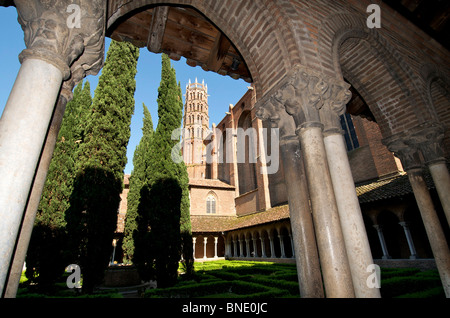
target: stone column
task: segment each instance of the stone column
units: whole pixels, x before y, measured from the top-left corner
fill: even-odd
[[[417,259],[416,251],[415,248],[409,228],[407,222],[403,221],[398,223],[402,226],[402,227],[404,231],[407,241],[410,250],[411,256],[410,254],[410,259]]]
[[[387,246],[385,240],[383,232],[382,227],[381,225],[375,224],[374,227],[377,231],[378,236],[382,250],[383,254],[382,259],[391,259],[391,257],[388,252]]]
[[[195,260],[196,259],[195,256],[196,240],[196,237],[191,238],[193,239],[193,259]]]
[[[257,239],[255,238],[252,239],[253,243],[254,257],[259,257],[257,249]]]
[[[301,146],[312,208],[312,212],[324,283],[327,297],[334,298],[346,298],[355,296],[350,268],[340,223],[338,211],[327,159],[327,155],[323,139],[323,125],[320,119],[319,110],[323,105],[329,85],[322,75],[301,66],[295,66],[275,94],[274,98],[284,105],[288,114],[294,118],[296,130]]]
[[[39,163],[26,209],[24,218],[20,232],[21,234],[17,243],[5,293],[5,298],[15,298],[27,252],[36,215],[41,196],[46,179],[47,173],[52,157],[53,152],[56,144],[56,140],[61,126],[64,113],[67,102],[72,98],[72,85],[65,82],[62,89],[55,109]]]
[[[372,273],[367,270],[370,265],[374,263],[363,219],[349,162],[342,129],[340,123],[340,115],[344,114],[346,110],[346,104],[351,100],[351,93],[348,89],[350,85],[342,81],[328,80],[328,88],[324,97],[324,104],[319,113],[321,121],[324,125],[324,141],[330,173],[337,204],[338,211],[352,278],[355,296],[359,298],[381,298],[380,289],[368,287],[367,281]]]
[[[443,149],[444,130],[443,125],[433,124],[431,125],[425,125],[424,127],[420,127],[418,132],[413,135],[413,137],[424,158],[425,163],[428,167],[431,174],[445,214],[448,223],[450,226],[450,175],[447,167]]]
[[[70,78],[72,65],[75,60],[86,55],[82,60],[87,63],[83,66],[85,71],[102,64],[103,58],[103,46],[97,44],[104,39],[104,16],[106,7],[103,1],[91,1],[79,0],[78,4],[84,8],[81,12],[84,24],[78,28],[69,28],[67,7],[72,1],[56,1],[49,2],[17,0],[15,4],[18,11],[18,20],[24,30],[26,49],[18,56],[22,64],[6,105],[0,123],[0,173],[2,177],[0,181],[0,206],[5,207],[0,210],[1,225],[0,230],[0,291],[3,295],[9,270],[27,202],[32,186],[48,130],[62,82]],[[94,46],[97,52],[91,51]],[[41,192],[37,187],[34,191]]]
[[[202,258],[207,259],[207,239],[209,238],[205,237],[204,238],[204,245],[203,243],[204,247],[203,245],[204,249],[204,257]]]
[[[246,257],[249,258],[250,256],[250,242],[248,238],[246,237],[245,236],[246,250]]]
[[[233,257],[238,257],[237,250],[238,252],[237,246],[237,242],[234,238],[233,240]]]
[[[282,258],[286,258],[284,243],[284,239],[283,235],[279,234],[278,236],[280,241],[281,257]]]
[[[218,258],[217,249],[218,241],[218,237],[214,237],[214,239],[215,253],[214,258]]]
[[[416,141],[406,132],[404,136],[393,136],[384,141],[390,151],[394,152],[396,156],[400,159],[404,168],[407,173],[425,228],[428,238],[436,263],[447,299],[450,297],[450,251],[441,225],[435,210],[433,202],[423,175],[419,154]]]
[[[278,128],[280,153],[284,171],[286,187],[287,191],[292,232],[291,242],[292,254],[296,261],[301,298],[324,298],[323,285],[320,268],[319,257],[310,206],[309,195],[300,146],[297,136],[295,134],[295,124],[293,119],[285,110],[284,105],[275,100],[274,96],[269,96],[267,101],[263,100],[257,105],[258,109],[257,116],[263,120],[269,121],[271,128]]]
[[[271,258],[276,258],[274,247],[273,236],[272,234],[269,234],[269,242],[270,246]]]
[[[263,238],[260,232],[261,248],[262,253],[261,257],[263,258],[267,258],[266,252],[265,249],[265,241],[264,236]]]

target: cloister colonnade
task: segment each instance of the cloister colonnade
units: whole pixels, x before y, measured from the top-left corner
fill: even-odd
[[[0,121],[0,289],[4,297],[7,283],[19,281],[14,270],[23,264],[36,209],[66,102],[70,100],[72,88],[88,74],[96,74],[101,68],[104,56],[104,37],[130,41],[153,52],[166,52],[173,60],[187,55],[189,64],[251,82],[256,88],[258,117],[279,128],[280,151],[285,173],[295,254],[302,297],[324,297],[324,287],[327,297],[380,297],[379,289],[367,287],[368,267],[373,262],[338,119],[345,112],[352,85],[366,101],[382,132],[385,145],[400,158],[409,176],[446,294],[450,297],[450,260],[449,249],[422,174],[424,164],[430,169],[448,220],[450,220],[450,178],[446,165],[448,138],[444,134],[448,130],[450,61],[447,50],[384,3],[379,4],[383,16],[381,28],[372,28],[366,23],[370,1],[318,0],[274,1],[152,0],[49,0],[1,0],[0,5],[16,7],[25,36],[26,49],[19,54],[21,67]],[[69,4],[78,5],[81,22],[76,28],[67,24]],[[194,32],[203,26],[204,33],[217,35],[213,40],[203,41],[182,31]],[[175,33],[171,16],[178,26],[193,19],[197,22]],[[173,16],[173,7],[182,7],[177,16]]]

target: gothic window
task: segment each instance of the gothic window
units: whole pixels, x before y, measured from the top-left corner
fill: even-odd
[[[216,199],[214,195],[213,194],[209,194],[206,201],[206,213],[209,214],[216,214]]]
[[[346,142],[347,151],[350,151],[359,148],[359,144],[357,136],[353,122],[350,114],[346,113],[340,116],[341,128],[343,129],[344,133],[345,142]]]

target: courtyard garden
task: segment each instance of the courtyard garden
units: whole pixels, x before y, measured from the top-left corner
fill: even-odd
[[[299,298],[299,291],[297,277],[297,272],[295,264],[284,264],[265,262],[235,261],[219,260],[221,261],[195,262],[195,275],[187,280],[181,272],[176,287],[147,289],[136,294],[136,297],[151,298],[243,298],[247,299],[270,298]],[[396,269],[392,268],[381,268],[381,293],[383,298],[445,298],[445,296],[437,270],[431,270],[423,271],[413,268]],[[57,284],[51,293],[46,295],[35,293],[24,277],[21,282],[17,298],[36,298],[43,297],[66,298],[80,297],[89,298],[120,298],[124,295],[117,289],[98,290],[94,293],[88,295],[79,293],[74,289],[68,289],[64,281]]]

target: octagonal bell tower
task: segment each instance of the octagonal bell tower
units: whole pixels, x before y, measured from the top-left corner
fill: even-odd
[[[189,82],[186,86],[185,100],[183,122],[183,159],[188,168],[189,178],[204,178],[206,170],[206,148],[203,142],[208,133],[209,127],[208,102],[208,91],[207,84],[198,82],[196,77],[194,84],[189,79]]]

